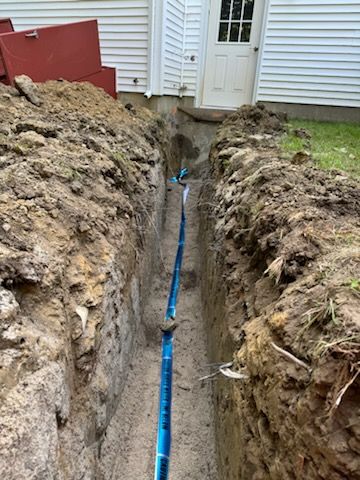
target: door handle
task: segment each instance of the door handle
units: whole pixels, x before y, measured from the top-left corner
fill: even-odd
[[[254,52],[258,52],[259,48],[260,47],[255,47],[253,48]]]

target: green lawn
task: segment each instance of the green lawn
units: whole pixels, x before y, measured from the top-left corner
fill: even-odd
[[[309,151],[319,167],[326,169],[336,169],[343,170],[353,176],[360,177],[360,124],[340,123],[321,122],[302,120],[291,120],[288,126],[288,132],[283,138],[282,143],[282,147],[285,152],[292,154],[302,150]],[[293,131],[300,128],[310,132],[311,138],[307,139],[298,138]]]

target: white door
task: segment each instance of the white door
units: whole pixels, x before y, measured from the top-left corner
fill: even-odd
[[[210,0],[210,13],[208,38],[202,107],[232,109],[247,103],[251,103],[255,79],[257,60],[264,9],[264,0]]]

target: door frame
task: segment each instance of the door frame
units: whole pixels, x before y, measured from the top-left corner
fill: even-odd
[[[196,108],[202,108],[202,103],[204,90],[206,62],[209,34],[209,24],[211,8],[211,0],[203,0],[203,12],[201,16],[200,36],[201,40],[201,47],[199,53],[199,58],[200,60],[198,68],[197,85],[194,104]],[[270,0],[264,0],[264,9],[260,37],[258,58],[256,63],[256,67],[253,92],[252,93],[252,103],[253,105],[256,101],[259,83],[259,75],[262,62],[266,31],[266,27],[268,20]]]

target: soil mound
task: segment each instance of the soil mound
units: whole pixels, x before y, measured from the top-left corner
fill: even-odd
[[[212,351],[217,360],[227,360],[232,354],[236,366],[250,377],[243,382],[220,383],[215,390],[219,413],[218,427],[223,478],[234,479],[262,478],[358,479],[360,470],[359,404],[360,382],[360,185],[340,171],[326,172],[315,168],[309,163],[294,164],[284,159],[278,147],[279,137],[283,129],[282,117],[258,107],[246,106],[230,117],[218,131],[211,153],[211,176],[202,197],[202,207],[205,218],[204,228],[213,253],[206,266],[205,274],[213,280],[203,290],[208,299],[206,309],[213,336],[219,339],[218,345],[213,340]],[[223,312],[212,302],[222,300]]]
[[[259,103],[254,106],[246,105],[229,116],[222,124],[221,131],[224,133],[227,129],[232,127],[234,131],[239,131],[240,126],[242,133],[250,134],[255,133],[266,133],[271,134],[278,131],[283,131],[284,127],[284,122],[286,119],[286,115],[281,113],[275,113],[265,108],[263,104]]]
[[[67,82],[49,82],[31,88],[39,100],[36,107],[11,87],[0,86],[0,388],[0,431],[0,477],[5,479],[34,478],[94,478],[101,441],[122,388],[140,309],[140,253],[145,248],[148,229],[154,230],[154,214],[163,190],[163,171],[168,142],[160,118],[143,109],[127,109],[90,84],[71,84]]]

